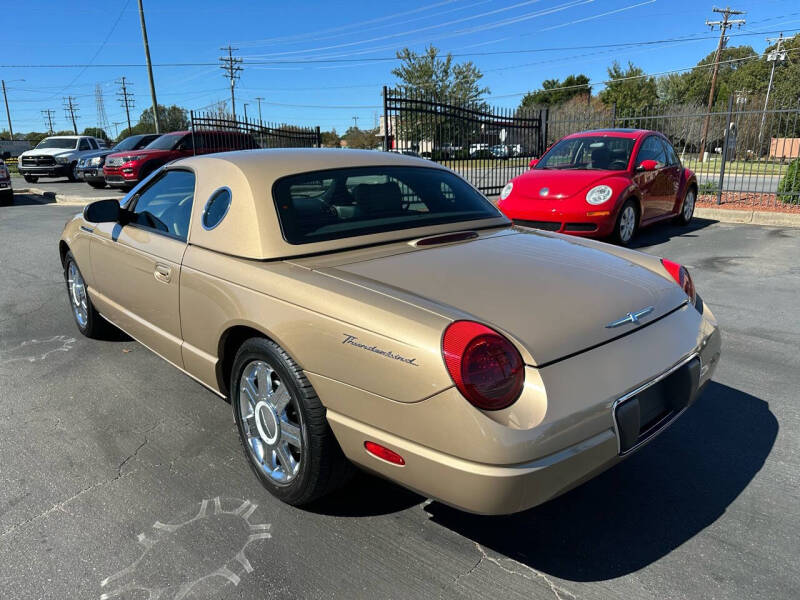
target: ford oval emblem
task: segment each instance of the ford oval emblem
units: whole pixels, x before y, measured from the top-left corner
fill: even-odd
[[[544,197],[545,195],[546,197],[549,193],[549,188],[545,187],[543,187],[542,189],[541,187],[539,194]]]

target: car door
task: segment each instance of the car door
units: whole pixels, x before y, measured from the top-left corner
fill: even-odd
[[[95,228],[90,251],[98,305],[101,313],[142,343],[172,363],[182,367],[179,309],[179,289],[180,267],[186,247],[196,177],[191,171],[176,168],[162,171],[133,196],[127,205],[131,221],[123,225],[111,223],[98,224]]]
[[[634,176],[634,180],[641,191],[643,212],[641,220],[642,222],[657,218],[665,213],[665,203],[668,192],[668,176],[663,172],[666,165],[666,155],[664,147],[658,136],[651,135],[644,139],[638,151],[635,162],[636,168]],[[656,170],[648,171],[640,170],[639,166],[646,160],[654,160],[657,164]]]
[[[680,208],[680,203],[682,199],[679,196],[683,168],[671,144],[665,139],[661,139],[665,149],[666,159],[666,165],[664,169],[664,173],[666,177],[664,204],[663,209],[664,213],[676,214]]]

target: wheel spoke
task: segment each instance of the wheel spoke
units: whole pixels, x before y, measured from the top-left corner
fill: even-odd
[[[283,469],[287,476],[293,475],[297,466],[297,462],[291,454],[286,443],[280,443],[276,448],[277,455]]]
[[[250,437],[259,437],[260,435],[256,423],[256,417],[257,416],[253,415],[246,418],[245,422],[246,426],[247,434]]]
[[[291,397],[286,387],[282,384],[277,387],[277,389],[268,396],[267,401],[271,403],[279,415],[282,414],[291,399]]]
[[[282,440],[298,449],[301,448],[301,433],[299,427],[286,421],[282,421],[280,425],[281,427],[281,432]]]
[[[255,373],[257,381],[258,397],[260,399],[266,399],[271,390],[271,376],[272,370],[267,367],[264,363],[260,363],[256,366]]]
[[[252,382],[250,378],[246,376],[242,378],[241,384],[242,382],[241,389],[244,391],[248,398],[249,403],[253,408],[258,401],[258,392]]]

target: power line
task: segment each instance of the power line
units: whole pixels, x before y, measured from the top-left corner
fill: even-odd
[[[233,48],[229,45],[220,49],[228,52],[227,56],[220,57],[221,66],[226,76],[230,81],[231,98],[232,108],[232,114],[234,121],[236,116],[235,101],[235,94],[234,90],[236,81],[240,78],[240,74],[243,69],[240,65],[244,61],[240,58],[233,56],[233,51],[239,48]]]
[[[128,127],[129,131],[131,128],[130,109],[134,107],[135,102],[133,94],[127,90],[127,86],[126,77],[124,76],[117,80],[121,88],[117,95],[121,105],[124,107],[127,119]]]
[[[64,103],[64,107],[66,118],[72,122],[75,135],[78,135],[78,131],[76,123],[76,114],[78,111],[78,106],[73,96],[68,96],[63,99]]]
[[[706,24],[713,31],[715,27],[719,27],[720,33],[719,40],[715,55],[710,88],[707,113],[703,123],[699,148],[699,162],[703,162],[707,135],[710,122],[710,114],[712,110],[715,96],[715,90],[718,73],[720,59],[720,55],[726,43],[726,39],[725,34],[727,30],[735,25],[741,26],[745,24],[745,19],[730,19],[731,16],[745,14],[744,11],[733,10],[729,7],[724,9],[712,8],[713,12],[724,15],[722,21],[710,21],[706,20]]]

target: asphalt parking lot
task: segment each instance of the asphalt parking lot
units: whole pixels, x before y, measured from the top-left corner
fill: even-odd
[[[119,199],[126,195],[124,191],[108,187],[96,189],[81,181],[71,182],[65,178],[41,178],[35,183],[27,183],[22,176],[12,175],[12,188],[17,191],[24,190],[32,190],[37,194],[44,193],[48,195],[52,194],[62,199],[73,200],[93,200],[115,198]]]
[[[44,203],[39,196],[17,196],[15,205],[0,208],[0,586],[0,598],[260,598],[501,598],[505,599],[800,598],[800,412],[799,230],[696,221],[689,230],[663,225],[640,234],[639,248],[686,264],[723,329],[723,357],[714,381],[700,400],[674,426],[620,465],[560,498],[519,515],[497,518],[469,516],[371,477],[361,476],[335,497],[304,511],[274,501],[259,485],[242,456],[229,405],[131,340],[97,342],[80,337],[68,307],[55,243],[63,225],[77,208]]]

